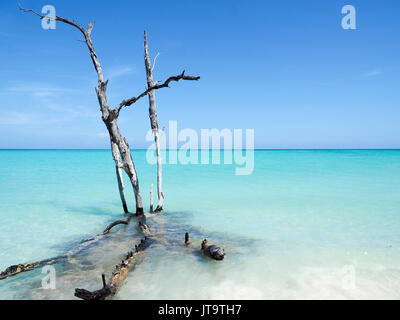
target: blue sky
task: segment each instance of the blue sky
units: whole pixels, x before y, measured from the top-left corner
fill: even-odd
[[[393,0],[259,1],[208,1],[159,0],[145,1],[94,1],[21,0],[22,5],[40,11],[43,5],[54,4],[58,15],[75,20],[84,26],[96,19],[93,40],[105,73],[110,82],[108,89],[110,106],[116,106],[123,99],[139,94],[145,87],[145,74],[143,56],[143,30],[147,28],[152,58],[160,51],[155,70],[155,79],[164,79],[185,69],[187,74],[200,75],[201,81],[172,84],[171,88],[157,91],[156,96],[160,126],[168,126],[168,120],[177,120],[179,129],[224,128],[254,128],[256,148],[400,148],[400,1]],[[96,75],[85,47],[77,30],[58,22],[56,30],[43,30],[39,19],[32,14],[19,12],[15,1],[0,1],[0,148],[109,148],[109,142],[100,114],[95,93]],[[146,148],[145,135],[149,127],[147,98],[122,112],[119,123],[132,148]],[[357,30],[344,30],[341,26],[341,8],[348,3],[356,7]]]

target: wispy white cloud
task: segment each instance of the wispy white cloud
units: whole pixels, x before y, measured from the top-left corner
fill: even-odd
[[[98,137],[104,138],[109,136],[108,133],[102,132],[98,133],[95,135]]]
[[[76,106],[72,107],[60,105],[50,105],[43,108],[36,109],[36,112],[32,113],[32,111],[5,111],[0,118],[0,125],[12,125],[16,126],[21,125],[53,124],[66,122],[78,119],[94,119],[99,118],[100,120],[101,115],[94,107],[94,109],[83,106]],[[47,112],[50,108],[51,112]]]
[[[136,71],[135,70],[133,67],[129,66],[118,66],[116,67],[110,68],[110,70],[108,72],[108,78],[110,79],[114,79],[123,76],[132,74]]]
[[[62,94],[73,93],[78,93],[81,91],[77,90],[68,88],[51,86],[38,84],[33,84],[18,84],[10,87],[5,90],[9,93],[23,93],[28,94],[34,97],[42,98],[49,97]]]
[[[67,106],[59,104],[53,104],[46,107],[56,112],[61,112],[65,114],[69,115],[70,118],[100,118],[101,114],[98,110],[97,105],[92,108],[85,106],[81,105]]]
[[[21,113],[17,113],[13,112],[8,114],[3,114],[0,118],[0,125],[24,125],[29,124],[33,122],[32,116],[27,114]]]
[[[380,75],[384,74],[384,71],[382,69],[378,68],[374,69],[373,69],[364,74],[364,76],[369,77],[377,76]]]
[[[28,111],[26,105],[20,108],[17,104],[9,108],[10,111],[3,113],[0,122],[1,125],[26,125],[62,123],[81,118],[92,119],[100,117],[97,105],[90,106],[81,104],[71,103],[65,96],[80,94],[81,95],[86,93],[78,89],[74,89],[46,84],[24,83],[17,83],[12,86],[6,88],[0,92],[1,95],[5,95],[16,94],[20,96],[26,96],[34,99],[29,103]],[[36,111],[33,114],[32,110]]]
[[[33,125],[42,125],[60,123],[67,121],[72,119],[72,117],[67,115],[62,117],[46,117],[41,114],[33,114],[21,112],[11,112],[3,114],[0,120],[0,125],[22,126]]]

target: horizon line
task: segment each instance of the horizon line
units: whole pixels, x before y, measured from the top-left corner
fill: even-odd
[[[224,151],[233,151],[238,150],[245,151],[243,150],[266,151],[271,151],[278,150],[276,151],[295,150],[340,150],[400,150],[400,147],[396,148],[262,148],[244,149],[246,148],[238,149],[225,149],[221,148],[217,149],[200,149],[202,148],[194,149],[189,149],[187,150],[204,151],[211,151],[215,150]],[[96,151],[111,150],[111,148],[0,148],[0,151],[33,151],[37,150],[38,151],[57,151],[57,150],[61,151],[72,150],[70,151],[79,150],[91,151],[90,150]],[[144,148],[131,148],[130,151],[144,151],[149,150]],[[161,149],[161,151],[180,151],[180,149]]]

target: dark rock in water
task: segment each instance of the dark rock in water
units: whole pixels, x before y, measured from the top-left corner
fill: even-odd
[[[225,255],[225,252],[223,248],[215,246],[216,245],[212,245],[208,247],[209,252],[212,257],[217,260],[223,260]]]
[[[216,260],[223,260],[225,255],[225,253],[224,249],[215,245],[209,245],[207,239],[204,239],[201,245],[201,249],[203,252],[204,253],[210,257]]]

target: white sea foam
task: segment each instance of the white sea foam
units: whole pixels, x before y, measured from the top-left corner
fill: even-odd
[[[238,300],[243,299],[263,299],[263,293],[258,289],[254,287],[247,286],[233,281],[224,281],[218,285],[212,286],[208,288],[209,292],[209,299],[219,300],[226,299]]]

